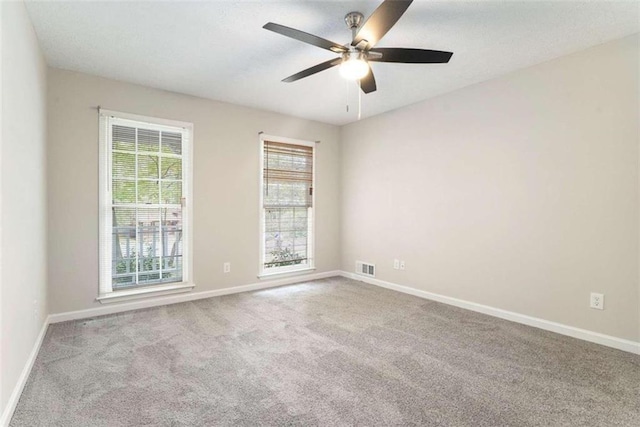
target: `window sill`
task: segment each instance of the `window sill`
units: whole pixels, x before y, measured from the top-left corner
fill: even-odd
[[[276,278],[306,274],[312,271],[314,271],[317,269],[314,267],[305,268],[296,270],[282,271],[276,272],[262,273],[257,276],[259,279]]]
[[[152,297],[191,291],[196,285],[192,283],[180,282],[182,283],[177,283],[138,289],[125,290],[112,292],[113,293],[99,295],[96,300],[103,304],[119,302],[136,299]]]

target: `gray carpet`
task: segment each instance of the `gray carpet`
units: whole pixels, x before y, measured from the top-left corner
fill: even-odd
[[[552,426],[640,426],[640,357],[634,355],[339,277],[271,289],[51,325],[10,426],[145,426],[293,425]]]

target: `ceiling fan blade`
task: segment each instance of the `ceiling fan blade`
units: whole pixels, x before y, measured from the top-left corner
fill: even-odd
[[[366,40],[370,48],[376,45],[379,41],[394,25],[400,18],[414,0],[385,0],[372,14],[358,31],[350,45],[355,46],[362,41]]]
[[[336,53],[342,53],[347,51],[348,49],[338,44],[314,35],[275,23],[269,22],[263,26],[263,28],[277,33],[324,49],[326,49]]]
[[[369,73],[364,77],[360,80],[360,86],[362,91],[366,94],[376,91],[377,88],[375,78],[373,72],[373,71],[370,66],[369,71]]]
[[[453,54],[452,52],[407,48],[374,48],[369,51],[382,54],[382,57],[369,57],[368,60],[378,62],[409,63],[414,63],[418,64],[425,63],[448,63]]]
[[[282,80],[284,82],[292,82],[312,75],[330,68],[339,64],[342,62],[342,58],[335,58],[304,70],[288,77]]]

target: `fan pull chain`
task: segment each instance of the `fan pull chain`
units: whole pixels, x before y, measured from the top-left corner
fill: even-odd
[[[358,120],[362,119],[361,118],[361,101],[362,93],[361,86],[361,82],[362,81],[358,80]]]
[[[347,90],[346,92],[347,96],[346,101],[346,112],[349,113],[350,93],[350,82],[348,81],[346,81],[346,86]]]

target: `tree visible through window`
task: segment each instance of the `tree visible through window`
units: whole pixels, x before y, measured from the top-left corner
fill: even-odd
[[[263,144],[263,232],[263,251],[262,267],[263,273],[285,271],[312,267],[312,244],[313,160],[313,147],[265,140]]]
[[[184,151],[184,129],[171,128],[109,117],[108,123],[105,127],[107,132],[107,157],[109,173],[103,208],[110,211],[103,231],[105,238],[101,244],[101,257],[109,257],[101,265],[109,270],[110,284],[102,283],[107,280],[103,271],[101,278],[101,293],[171,282],[183,282],[184,244],[183,198],[185,166]],[[111,238],[107,242],[107,233]]]

